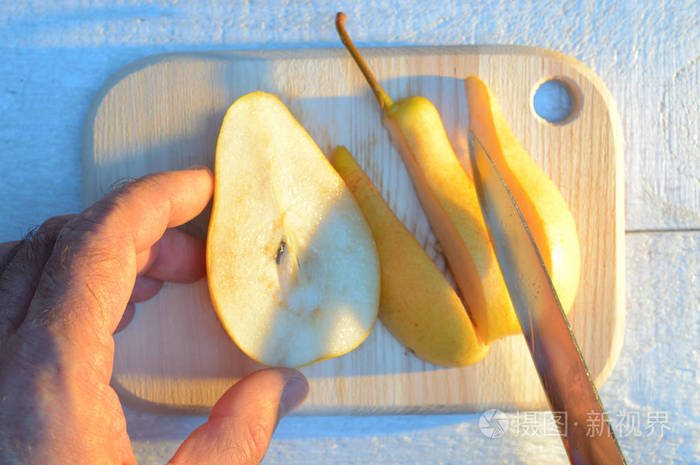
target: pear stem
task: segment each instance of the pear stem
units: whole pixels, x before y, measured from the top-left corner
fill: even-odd
[[[384,110],[388,109],[393,103],[389,96],[386,94],[379,84],[368,66],[351,40],[345,28],[346,15],[342,12],[338,12],[336,16],[336,28],[342,42],[358,66],[360,70],[366,79],[381,107]]]

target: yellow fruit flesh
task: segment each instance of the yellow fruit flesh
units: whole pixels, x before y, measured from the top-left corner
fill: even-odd
[[[423,208],[440,243],[450,268],[470,312],[481,340],[486,344],[500,337],[520,331],[520,327],[488,236],[473,183],[462,167],[451,146],[439,115],[432,103],[423,97],[409,97],[393,104],[387,109],[384,121],[398,147],[412,179]]]
[[[375,322],[379,303],[379,263],[372,235],[352,194],[316,144],[277,97],[260,91],[239,98],[228,110],[221,127],[216,153],[214,199],[207,241],[207,276],[212,302],[223,327],[244,353],[261,363],[278,366],[300,366],[343,354],[357,347],[369,334]]]
[[[528,154],[518,141],[503,116],[487,86],[476,77],[468,77],[465,82],[470,114],[470,129],[476,136],[494,161],[510,189],[526,221],[541,254],[563,308],[568,312],[572,306],[577,293],[580,270],[580,250],[574,220],[559,190]]]
[[[486,355],[488,347],[479,341],[471,321],[460,299],[440,271],[418,243],[391,210],[367,176],[344,147],[337,147],[333,154],[332,163],[355,197],[371,230],[377,246],[380,261],[381,285],[379,318],[392,334],[419,357],[434,364],[446,366],[460,366],[476,363]]]

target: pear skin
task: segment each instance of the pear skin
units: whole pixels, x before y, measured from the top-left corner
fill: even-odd
[[[563,308],[567,312],[572,308],[578,289],[580,273],[580,249],[574,220],[568,207],[559,190],[529,155],[516,138],[486,84],[477,77],[468,77],[465,81],[466,93],[469,105],[470,129],[480,141],[495,163],[512,193],[526,221],[541,254]]]
[[[506,335],[519,333],[520,327],[486,229],[473,181],[467,174],[456,156],[447,136],[438,111],[430,101],[422,97],[415,96],[406,98],[394,104],[385,111],[384,124],[390,132],[392,140],[398,148],[412,180],[421,204],[439,241],[453,276],[469,308],[478,333],[486,344]]]
[[[331,162],[354,196],[369,226],[377,246],[380,264],[381,282],[379,318],[393,336],[423,360],[442,366],[461,366],[476,363],[486,355],[488,347],[479,340],[468,314],[457,294],[422,247],[394,214],[370,180],[345,147],[336,147]]]
[[[345,16],[340,12],[336,18],[336,27],[341,39],[366,78],[383,111],[383,121],[400,153],[410,175],[422,206],[439,241],[451,271],[466,303],[480,339],[486,344],[500,337],[520,332],[520,327],[487,232],[472,179],[467,175],[456,156],[448,138],[438,111],[430,101],[420,96],[409,97],[394,103],[381,88],[344,29]]]

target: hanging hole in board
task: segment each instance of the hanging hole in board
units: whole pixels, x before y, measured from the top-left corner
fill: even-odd
[[[583,102],[580,90],[576,84],[568,78],[561,76],[553,76],[540,81],[534,88],[532,94],[532,110],[536,117],[544,122],[555,125],[563,125],[572,121],[579,115]]]

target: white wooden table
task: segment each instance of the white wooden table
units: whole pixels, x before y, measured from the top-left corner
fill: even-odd
[[[415,45],[508,44],[533,45],[562,51],[583,61],[602,77],[613,95],[621,115],[625,138],[627,310],[625,341],[618,364],[601,392],[629,463],[700,463],[700,90],[700,4],[693,0],[644,2],[602,0],[598,2],[548,1],[439,2],[415,0],[403,2],[307,2],[303,4],[269,0],[256,3],[221,0],[207,2],[139,1],[117,6],[114,2],[66,0],[59,2],[0,0],[0,28],[0,241],[16,239],[51,215],[80,210],[80,149],[82,124],[92,97],[111,74],[135,59],[163,51],[313,47],[339,46],[332,23],[335,12],[342,8],[352,20],[355,41],[362,45]],[[502,438],[489,438],[479,430],[480,415],[291,417],[282,420],[264,463],[323,464],[366,463],[567,463],[558,437],[526,426],[545,421],[540,413],[508,413],[509,431]],[[155,416],[128,409],[129,429],[141,464],[164,463],[203,418]]]

